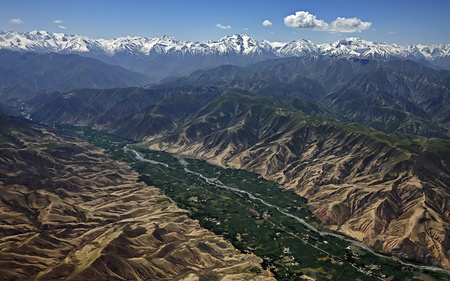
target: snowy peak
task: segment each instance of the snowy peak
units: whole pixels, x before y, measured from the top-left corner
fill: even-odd
[[[247,55],[252,54],[258,54],[262,53],[266,51],[272,51],[271,46],[255,40],[251,37],[246,34],[235,34],[235,35],[223,37],[216,42],[211,42],[211,47],[217,49],[221,53],[231,53]]]
[[[173,37],[166,35],[158,38],[129,37],[122,37],[108,40],[104,39],[99,39],[98,41],[103,49],[108,55],[112,56],[118,53],[128,53],[142,55],[149,55],[152,51],[158,54],[166,54],[172,51],[180,49],[185,46],[185,42],[181,42],[177,41]]]
[[[59,33],[49,33],[45,31],[32,31],[27,33],[11,32],[0,32],[0,48],[20,51],[43,52],[79,53],[85,53],[90,52],[101,46],[94,40],[83,36],[75,35],[70,36]]]
[[[308,40],[302,39],[295,41],[286,44],[281,48],[278,51],[278,52],[280,56],[306,56],[310,55],[315,54],[318,52],[318,48],[315,44]]]
[[[341,40],[339,40],[331,44],[332,46],[336,48],[347,47],[359,48],[363,48],[374,45],[374,43],[370,41],[367,41],[357,37],[351,37]]]
[[[66,54],[72,53],[94,57],[115,57],[119,55],[123,57],[141,57],[153,58],[159,56],[170,56],[180,58],[198,56],[205,58],[214,56],[222,57],[216,63],[236,63],[227,61],[227,56],[232,56],[235,61],[237,57],[243,58],[242,63],[250,63],[269,58],[296,56],[306,56],[311,55],[316,56],[373,58],[377,59],[406,58],[419,61],[426,61],[450,69],[450,45],[420,45],[400,46],[395,44],[377,43],[353,37],[327,44],[321,44],[317,45],[310,41],[302,39],[286,43],[262,41],[258,41],[246,34],[237,34],[224,37],[216,41],[193,42],[189,41],[179,41],[168,35],[152,38],[136,37],[123,37],[111,39],[93,39],[77,35],[68,35],[60,33],[50,33],[45,31],[17,32],[6,32],[0,31],[0,49],[36,52],[56,52]]]
[[[333,43],[329,44],[322,44],[320,47],[320,52],[332,56],[356,57],[367,58],[383,58],[398,57],[402,57],[404,52],[405,47],[400,47],[394,44],[390,45],[385,43],[375,43],[370,41],[364,40],[360,38],[351,37],[346,39],[337,41]]]
[[[185,41],[178,41],[173,37],[166,35],[159,37],[152,38],[136,37],[123,37],[111,39],[99,39],[97,40],[77,35],[67,35],[59,33],[50,33],[43,31],[33,31],[28,33],[10,32],[0,32],[0,48],[21,51],[44,52],[76,53],[80,54],[87,53],[101,53],[108,56],[113,56],[117,53],[127,52],[137,55],[148,55],[152,53],[159,54],[172,54],[177,52],[183,54],[223,54],[230,53],[247,55],[265,52],[273,52],[272,45],[257,41],[245,34],[240,34],[224,37],[216,41],[197,42]]]
[[[340,40],[330,44],[324,44],[320,45],[320,53],[333,56],[361,57],[362,58],[382,58],[386,59],[393,58],[403,58],[432,61],[436,59],[440,59],[445,57],[450,58],[450,45],[444,45],[440,44],[427,46],[423,45],[418,45],[400,46],[396,44],[377,43],[353,37],[342,40]]]
[[[250,53],[258,43],[252,38],[245,34],[236,35],[237,35],[227,36],[222,38],[217,42],[221,45],[226,47],[226,50],[232,50],[237,53]]]

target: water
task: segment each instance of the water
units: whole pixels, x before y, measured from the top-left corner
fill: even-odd
[[[183,166],[186,173],[192,174],[203,180],[207,183],[216,187],[242,194],[247,196],[254,201],[258,201],[263,204],[280,212],[280,213],[297,221],[306,227],[322,236],[327,236],[334,237],[347,242],[355,246],[373,254],[379,257],[387,259],[403,265],[423,270],[428,270],[448,274],[450,274],[450,271],[444,269],[431,266],[419,265],[414,264],[402,261],[401,260],[383,255],[374,251],[368,247],[358,242],[341,235],[320,230],[308,223],[303,219],[290,213],[284,209],[269,203],[262,199],[247,191],[224,185],[215,179],[207,177],[200,173],[187,169],[188,162],[182,158],[178,158],[179,162]],[[165,163],[152,160],[145,159],[141,154],[134,150],[130,149],[135,155],[136,159],[155,165],[162,165],[167,168],[172,168]],[[123,149],[128,149],[127,146]]]

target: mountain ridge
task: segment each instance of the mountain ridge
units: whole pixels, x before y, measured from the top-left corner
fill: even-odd
[[[23,100],[34,96],[40,92],[50,92],[80,88],[113,88],[118,87],[141,86],[148,84],[150,79],[143,74],[131,71],[117,65],[110,65],[94,58],[85,57],[75,54],[42,53],[21,52],[6,50],[0,50],[0,96],[3,102],[11,100]]]
[[[311,210],[329,227],[358,239],[375,249],[410,259],[448,268],[450,263],[448,256],[448,211],[449,183],[448,159],[449,143],[445,140],[429,140],[416,136],[412,138],[398,132],[387,134],[362,125],[343,123],[327,117],[320,108],[309,105],[313,111],[313,116],[294,108],[285,108],[281,95],[270,96],[239,88],[224,88],[208,85],[185,85],[177,88],[166,87],[141,89],[135,88],[99,90],[80,90],[39,96],[29,103],[29,111],[33,120],[55,124],[67,123],[106,130],[114,134],[148,144],[148,148],[203,159],[220,166],[245,169],[259,174],[308,198]],[[298,95],[300,106],[303,98]],[[283,73],[291,73],[287,67]],[[112,103],[106,108],[106,100]]]
[[[316,44],[309,40],[300,39],[289,42],[271,42],[266,40],[258,41],[244,33],[225,36],[215,41],[211,40],[205,41],[180,41],[168,35],[150,38],[135,36],[118,37],[111,39],[95,39],[78,35],[69,35],[61,33],[51,33],[44,31],[18,32],[11,31],[0,31],[0,48],[5,49],[40,52],[46,52],[51,51],[55,52],[72,53],[95,52],[102,51],[109,55],[113,55],[119,52],[127,50],[150,56],[152,52],[168,54],[177,51],[186,54],[193,54],[213,52],[225,53],[231,50],[246,54],[259,53],[262,49],[273,52],[279,57],[312,55],[332,55],[336,56],[343,55],[354,57],[368,58],[385,57],[408,57],[421,56],[425,59],[445,57],[450,56],[450,44],[439,44],[425,45],[421,44],[411,45],[403,45],[373,42],[356,37],[350,37],[330,43]]]
[[[101,150],[72,135],[15,117],[8,117],[0,112],[0,179],[2,186],[0,201],[2,216],[0,223],[0,263],[0,280],[212,280],[275,280],[261,265],[263,261],[254,255],[241,253],[222,237],[200,227],[199,221],[188,218],[187,213],[157,189],[140,181],[139,176],[128,164],[111,159]]]
[[[436,70],[409,60],[390,60],[386,61],[367,59],[351,58],[291,57],[274,60],[268,60],[244,67],[226,65],[207,70],[197,70],[188,76],[163,83],[159,87],[174,85],[200,84],[244,90],[265,96],[274,97],[279,101],[285,100],[284,106],[299,109],[290,99],[297,98],[309,103],[314,103],[317,110],[313,111],[304,108],[304,113],[326,114],[327,110],[343,121],[362,123],[387,132],[397,131],[421,135],[448,138],[448,113],[450,72],[443,70]]]
[[[418,45],[401,46],[396,44],[378,43],[352,37],[331,43],[321,44],[315,44],[311,41],[303,39],[285,43],[264,41],[258,41],[245,34],[238,34],[223,37],[215,41],[179,41],[172,37],[168,36],[149,38],[132,36],[109,39],[93,39],[78,35],[68,35],[61,33],[51,33],[44,31],[18,32],[13,31],[9,32],[0,31],[0,49],[45,53],[54,52],[65,54],[76,54],[96,58],[108,63],[117,64],[128,69],[150,75],[157,81],[170,76],[179,76],[186,75],[197,69],[214,67],[225,64],[231,64],[241,66],[273,58],[313,56],[377,59],[406,58],[440,68],[450,69],[450,44]]]

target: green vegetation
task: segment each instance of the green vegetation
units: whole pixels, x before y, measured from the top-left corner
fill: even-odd
[[[140,179],[150,185],[156,186],[181,207],[189,211],[192,218],[199,220],[202,226],[228,239],[239,250],[255,254],[263,258],[263,266],[270,269],[278,280],[300,280],[306,276],[319,280],[380,280],[393,277],[389,280],[419,280],[420,275],[426,275],[434,280],[446,280],[450,277],[441,273],[423,270],[405,265],[396,260],[376,255],[341,238],[315,231],[304,225],[299,218],[304,219],[309,224],[319,228],[319,222],[307,208],[307,201],[293,192],[280,189],[275,183],[267,181],[257,175],[242,170],[226,169],[210,165],[203,161],[190,159],[178,159],[167,153],[154,151],[134,147],[147,161],[152,159],[153,163],[137,160],[132,149],[123,149],[129,141],[86,128],[79,128],[64,126],[64,130],[73,132],[85,138],[97,146],[101,147],[115,159],[129,162],[140,175]],[[126,229],[132,234],[131,229]]]

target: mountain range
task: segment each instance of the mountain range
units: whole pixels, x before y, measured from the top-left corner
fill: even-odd
[[[449,100],[450,72],[443,70],[436,70],[409,60],[380,60],[352,58],[306,57],[290,58],[263,61],[246,67],[222,66],[208,70],[199,70],[186,77],[169,81],[161,86],[197,84],[204,84],[249,91],[260,95],[276,98],[283,106],[302,111],[306,114],[321,115],[347,122],[356,122],[365,124],[386,132],[402,132],[425,136],[448,137],[449,119]]]
[[[143,74],[131,71],[119,66],[107,64],[94,58],[88,58],[73,54],[65,55],[54,53],[43,53],[21,52],[6,50],[0,50],[0,96],[3,102],[8,102],[14,100],[23,100],[32,97],[40,92],[43,93],[66,90],[77,88],[103,88],[118,87],[141,86],[148,84],[150,79]]]
[[[34,121],[51,125],[68,124],[99,129],[140,143],[144,147],[201,159],[223,167],[244,169],[258,174],[308,199],[309,208],[325,227],[345,234],[376,250],[430,265],[450,268],[450,205],[450,162],[450,71],[442,68],[449,68],[450,45],[416,46],[399,46],[350,38],[333,43],[316,45],[306,39],[287,43],[257,41],[244,34],[225,37],[217,41],[197,42],[182,42],[167,36],[159,38],[126,37],[108,40],[33,31],[28,33],[0,32],[0,94],[6,105],[19,106]],[[11,143],[10,133],[5,129],[5,143]],[[7,148],[20,150],[18,141]]]
[[[86,89],[38,96],[30,102],[29,110],[33,119],[51,124],[66,123],[106,130],[114,134],[135,140],[152,149],[203,159],[220,166],[244,169],[257,173],[307,198],[309,207],[325,226],[353,237],[378,250],[427,264],[448,267],[448,209],[450,172],[448,163],[450,147],[448,141],[412,137],[399,133],[385,134],[372,128],[356,124],[345,124],[335,120],[326,113],[321,115],[307,115],[296,109],[283,107],[284,97],[268,97],[243,90],[208,86],[187,85],[174,88],[132,88],[97,90]],[[308,108],[320,113],[321,109],[312,104]],[[308,105],[299,98],[298,104]]]
[[[302,39],[286,43],[263,41],[258,41],[245,34],[238,34],[224,37],[216,41],[193,42],[189,41],[179,41],[172,37],[166,36],[153,38],[135,37],[123,37],[112,39],[94,39],[77,35],[68,35],[60,33],[51,33],[44,31],[18,32],[9,32],[1,31],[0,36],[0,49],[45,53],[50,52],[55,52],[63,54],[76,54],[96,58],[110,64],[117,64],[130,70],[140,72],[149,76],[156,82],[162,79],[173,76],[184,76],[197,69],[204,69],[226,64],[242,66],[273,58],[313,56],[348,58],[383,59],[404,58],[424,63],[434,67],[450,69],[450,44],[422,45],[415,45],[403,46],[392,44],[371,42],[358,38],[349,38],[326,44],[315,44],[311,41]]]

